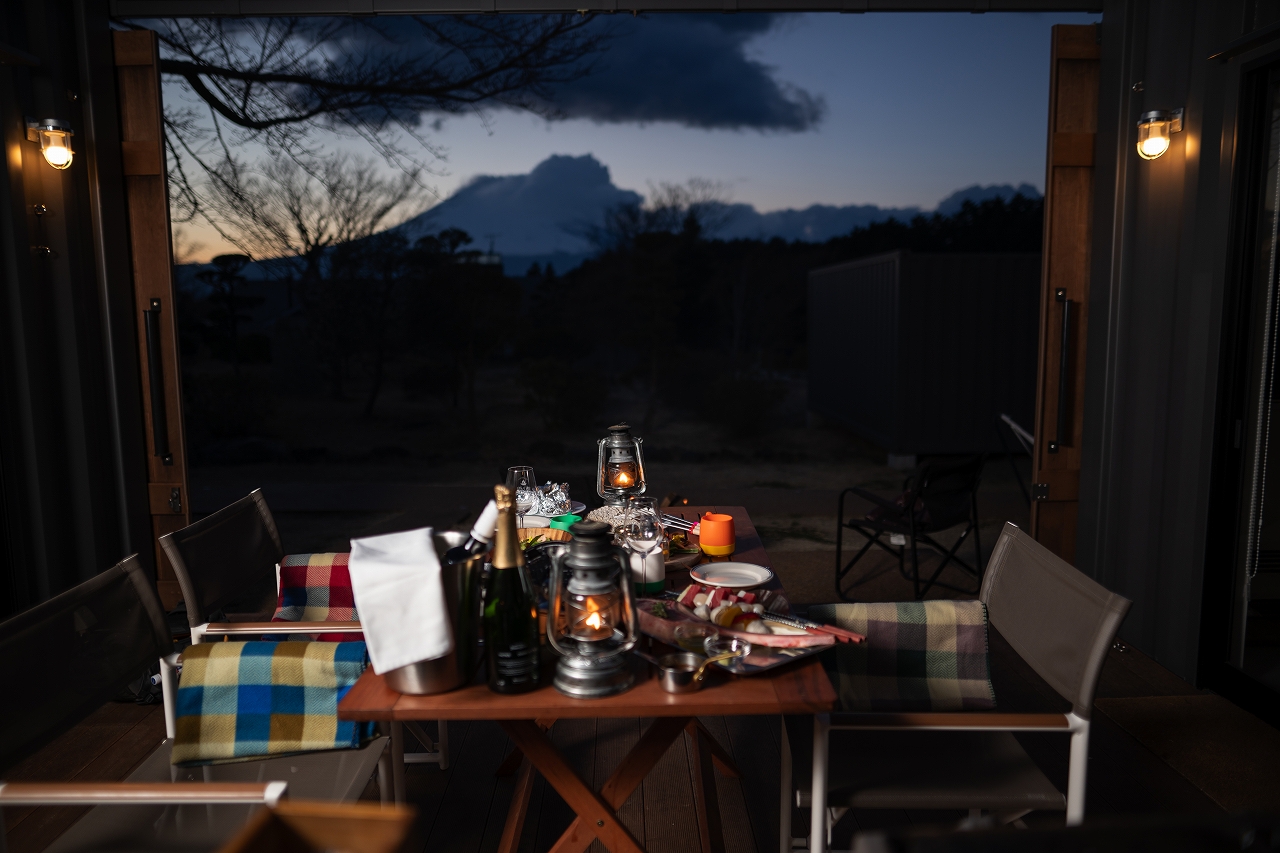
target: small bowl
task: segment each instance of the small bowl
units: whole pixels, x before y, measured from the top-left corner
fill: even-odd
[[[708,623],[703,624],[695,623],[681,623],[674,628],[673,637],[675,644],[688,652],[699,655],[703,654],[706,640],[718,636],[718,631],[715,626]]]
[[[663,690],[670,693],[689,693],[699,691],[703,681],[695,680],[694,675],[704,662],[702,656],[686,652],[666,654],[658,659],[659,683]]]
[[[581,516],[574,514],[564,514],[552,518],[549,523],[550,528],[568,531],[573,524],[582,520]]]
[[[721,637],[717,635],[707,638],[704,642],[704,649],[706,657],[714,657],[737,651],[739,657],[744,658],[751,654],[751,643],[736,637]]]

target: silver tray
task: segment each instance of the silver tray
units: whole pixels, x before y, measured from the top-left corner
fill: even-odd
[[[759,646],[753,645],[751,653],[745,657],[718,662],[714,665],[736,675],[749,676],[817,654],[834,646],[828,645],[793,648],[783,648]]]

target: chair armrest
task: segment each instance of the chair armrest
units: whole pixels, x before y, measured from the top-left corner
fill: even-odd
[[[0,783],[0,805],[54,805],[153,804],[160,805],[198,803],[221,804],[264,804],[273,806],[287,794],[287,782],[274,781],[263,783],[224,783],[202,782],[145,783]]]
[[[209,623],[203,627],[203,633],[227,636],[250,636],[266,634],[357,633],[362,633],[361,622],[227,622]]]
[[[833,713],[831,717],[831,730],[988,730],[1011,731],[1071,731],[1073,725],[1066,714],[1042,713],[930,712],[904,713]]]

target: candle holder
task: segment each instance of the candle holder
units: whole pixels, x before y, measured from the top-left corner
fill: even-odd
[[[627,654],[638,642],[638,623],[631,593],[630,572],[626,553],[613,545],[609,526],[600,522],[581,521],[569,528],[574,539],[552,556],[547,634],[550,644],[560,656],[553,683],[560,692],[575,698],[598,698],[623,692],[633,686],[634,674],[628,664]],[[566,567],[570,573],[568,581],[563,580]]]
[[[646,487],[642,450],[642,439],[631,435],[629,424],[624,422],[610,427],[610,435],[598,440],[598,469],[597,492],[607,506],[623,506],[630,497],[644,494]]]

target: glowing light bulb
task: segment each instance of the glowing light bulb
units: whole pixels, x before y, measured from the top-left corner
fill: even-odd
[[[1182,110],[1172,112],[1154,111],[1145,113],[1137,124],[1138,134],[1136,145],[1138,154],[1144,160],[1154,160],[1163,155],[1170,148],[1171,134],[1182,130]]]
[[[52,168],[65,171],[71,164],[75,155],[71,146],[71,137],[74,133],[68,122],[64,120],[51,118],[39,121],[27,120],[27,140],[38,143],[43,157]]]

